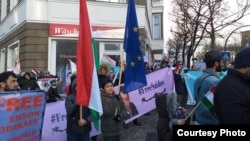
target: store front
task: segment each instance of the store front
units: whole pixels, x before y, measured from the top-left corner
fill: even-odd
[[[64,80],[66,79],[71,70],[70,67],[70,60],[76,64],[76,57],[77,39],[79,30],[78,25],[58,24],[49,24],[49,47],[48,54],[49,58],[48,59],[48,68],[52,73],[56,75],[60,78]],[[121,57],[121,54],[123,50],[123,44],[124,28],[120,27],[100,26],[92,26],[92,35],[96,44],[97,49],[100,63],[104,54],[107,55],[115,61],[119,61]],[[84,52],[81,54],[84,55]]]

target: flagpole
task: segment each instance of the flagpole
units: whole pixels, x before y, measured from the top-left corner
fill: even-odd
[[[82,105],[80,105],[80,119],[82,119]]]
[[[196,105],[188,115],[185,119],[186,120],[189,118],[198,107],[201,103],[201,102],[200,100],[198,104],[196,104]]]
[[[125,65],[121,62],[123,62],[124,56],[124,52],[123,50],[121,54],[120,65],[120,72],[119,76],[118,89],[118,96],[120,93],[120,89],[121,79],[123,71],[122,69],[122,65]],[[125,68],[124,67],[124,69],[125,69]]]

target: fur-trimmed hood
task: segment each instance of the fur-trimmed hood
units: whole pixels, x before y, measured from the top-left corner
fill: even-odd
[[[106,72],[105,74],[107,74],[109,70],[108,65],[106,64],[101,64],[98,70],[98,74],[100,74],[102,68],[105,68]]]

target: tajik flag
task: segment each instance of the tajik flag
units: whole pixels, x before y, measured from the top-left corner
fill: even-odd
[[[76,65],[72,60],[68,59],[70,63],[71,71],[72,75],[73,74],[77,72],[77,68]]]
[[[101,61],[102,64],[107,64],[109,68],[110,69],[116,66],[116,61],[109,57],[108,55],[104,54],[103,55]]]
[[[207,108],[209,112],[213,114],[214,112],[214,101],[213,103],[214,99],[214,93],[216,89],[215,85],[214,87],[211,88],[204,97],[201,102],[203,103],[206,108]]]
[[[102,105],[101,100],[98,81],[96,69],[95,65],[94,54],[92,46],[92,42],[90,25],[89,20],[86,3],[86,0],[80,0],[79,29],[79,33],[77,49],[77,84],[76,103],[79,105],[86,106],[90,108],[91,110],[92,116],[94,120],[94,124],[96,129],[99,130],[99,118],[103,113]]]

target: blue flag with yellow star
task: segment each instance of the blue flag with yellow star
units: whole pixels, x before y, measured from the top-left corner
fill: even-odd
[[[136,12],[134,0],[129,0],[128,3],[127,16],[125,30],[124,41],[124,45],[123,47],[126,53],[126,67],[124,73],[124,92],[127,93],[131,91],[135,90],[147,85],[146,74],[144,68],[144,63],[143,54],[140,48],[141,46],[139,39],[139,29],[138,25]]]

